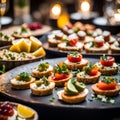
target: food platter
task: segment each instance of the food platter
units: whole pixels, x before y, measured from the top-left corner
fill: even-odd
[[[91,93],[92,95],[93,93],[91,89],[91,85],[87,85],[88,90],[89,88],[89,93],[85,101],[81,103],[77,104],[67,104],[58,99],[57,92],[58,91],[64,88],[60,88],[54,89],[52,94],[47,96],[40,97],[36,96],[38,97],[32,95],[30,89],[24,90],[16,90],[12,89],[10,84],[9,81],[11,79],[17,75],[18,73],[22,72],[26,72],[26,71],[30,73],[31,75],[31,70],[38,66],[38,64],[41,62],[39,61],[37,62],[35,62],[20,66],[13,69],[0,76],[0,93],[5,95],[11,98],[13,98],[21,101],[30,103],[31,104],[42,106],[44,106],[56,108],[60,108],[65,109],[63,108],[78,109],[83,109],[87,110],[89,109],[94,110],[107,109],[116,110],[114,109],[120,110],[120,95],[119,95],[114,98],[115,102],[114,104],[108,103],[104,103],[100,101],[96,100],[90,101],[91,97]],[[63,61],[67,58],[58,58],[54,59],[47,59],[43,61],[49,62],[49,63],[54,66],[56,64],[60,61]],[[96,63],[95,62],[99,61],[99,57],[93,58],[93,56],[87,56],[89,57],[85,57],[92,63]],[[48,101],[53,97],[54,97],[54,101],[52,102]],[[119,78],[120,76],[118,75],[114,75],[114,77]]]
[[[43,25],[41,29],[35,30],[34,31],[30,31],[32,35],[38,37],[36,36],[41,36],[46,33],[50,31],[52,28],[51,27],[47,25]],[[19,26],[12,26],[6,29],[3,29],[2,32],[7,34],[11,34],[17,29],[21,27]]]
[[[68,52],[66,51],[62,51],[60,50],[56,47],[50,47],[48,41],[48,35],[52,33],[50,32],[46,34],[41,37],[40,40],[42,42],[43,46],[43,48],[49,53],[47,54],[51,53],[49,54],[54,55],[55,54],[57,56],[65,57],[66,56]],[[84,49],[83,51],[82,49],[81,54],[86,55],[101,55],[104,53],[87,53]],[[120,53],[111,53],[110,49],[107,54],[106,52],[105,54],[108,55],[119,55]]]
[[[32,108],[25,105],[20,104],[15,102],[6,101],[8,103],[16,110],[17,110],[18,105],[21,105],[28,108],[34,112],[34,117],[28,119],[31,120],[38,120],[39,117],[37,111],[33,109]],[[5,103],[5,100],[4,103],[2,100],[0,103],[1,104]]]
[[[37,61],[45,57],[45,55],[41,55],[41,56],[31,59],[25,60],[0,60],[0,67],[1,69],[4,64],[6,66],[6,70],[9,70],[15,67],[25,64]],[[7,49],[11,46],[3,46],[5,47],[1,47],[0,50],[5,49]],[[9,64],[9,65],[8,66],[8,64]]]

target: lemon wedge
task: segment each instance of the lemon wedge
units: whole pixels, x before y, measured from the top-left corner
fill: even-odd
[[[38,56],[46,55],[46,53],[44,49],[42,48],[44,47],[40,47],[39,49],[32,53],[35,57],[40,57]]]
[[[35,51],[42,46],[42,44],[36,37],[32,36],[30,37],[31,43],[31,52],[34,52]]]
[[[20,52],[20,48],[15,45],[13,45],[8,49],[13,52],[18,52],[19,53]]]
[[[29,118],[32,118],[34,115],[35,114],[33,110],[23,105],[19,104],[18,103],[17,109],[18,115],[23,118],[27,118],[25,119]]]
[[[21,50],[21,52],[28,52],[29,53],[31,49],[31,41],[28,39],[22,39],[21,41],[21,45],[20,43],[19,46]]]

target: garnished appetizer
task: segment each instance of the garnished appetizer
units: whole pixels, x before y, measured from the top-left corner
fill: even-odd
[[[93,37],[88,36],[85,31],[78,31],[77,35],[78,35],[80,41],[84,41],[82,42],[86,43],[94,40]]]
[[[72,103],[70,104],[78,103],[84,101],[88,93],[88,89],[86,87],[84,83],[80,82],[79,82],[75,79],[70,79],[65,85],[64,90],[58,91],[57,94],[59,98],[60,99],[67,103]]]
[[[79,42],[77,35],[75,33],[73,34],[72,34],[68,36],[68,40],[65,42],[59,43],[57,47],[58,47],[59,50],[66,51],[81,51],[83,47],[83,43]]]
[[[114,53],[120,53],[120,38],[118,38],[110,47],[110,48],[113,54]]]
[[[34,79],[29,73],[25,72],[22,72],[19,74],[14,78],[10,80],[10,85],[11,83],[12,88],[17,89],[25,89],[29,88],[31,83],[35,81],[35,77]]]
[[[18,38],[27,38],[31,36],[31,33],[29,29],[27,28],[25,28],[27,27],[23,25],[15,31],[14,32],[12,35],[13,37]]]
[[[52,71],[53,71],[53,67],[47,62],[43,63],[45,62],[40,63],[37,67],[38,68],[33,69],[32,72],[33,76],[37,78],[42,78],[40,77],[46,76],[46,77],[50,75],[51,75]]]
[[[67,39],[67,36],[62,32],[58,30],[59,31],[53,32],[49,35],[48,36],[48,42],[50,47],[57,47],[58,44],[62,42],[66,39]]]
[[[37,95],[42,96],[51,94],[55,86],[55,83],[51,81],[49,81],[47,77],[43,76],[40,80],[36,81],[35,82],[30,84],[30,88],[32,92],[33,95]]]
[[[84,46],[84,47],[86,51],[86,52],[99,53],[104,53],[108,52],[109,48],[109,44],[106,42],[105,44],[103,37],[101,36],[99,36],[95,38],[94,41],[86,43]]]
[[[117,79],[112,77],[108,77],[104,76],[102,80],[101,80],[97,83],[91,86],[93,91],[96,93],[94,94],[97,94],[107,96],[116,96],[120,91],[120,85],[118,85],[117,80]]]
[[[68,69],[66,65],[63,63],[61,62],[57,64],[54,68],[54,73],[50,76],[48,78],[49,80],[55,82],[55,85],[58,86],[64,86],[65,82],[66,82],[70,79],[72,78],[72,74]]]
[[[76,52],[69,53],[67,56],[67,60],[64,61],[64,62],[69,69],[74,70],[80,69],[87,65],[88,64],[88,60],[83,58],[82,56],[79,52],[75,51]]]
[[[97,62],[96,65],[98,66],[99,70],[102,74],[103,75],[112,75],[117,74],[118,70],[118,66],[115,62],[115,58],[111,56],[106,56],[104,53],[103,56],[100,57],[100,62]]]
[[[112,37],[110,32],[108,31],[103,31],[103,34],[102,34],[106,43],[107,41],[110,45],[111,44],[115,42],[115,38]]]
[[[15,38],[9,35],[3,34],[5,33],[0,32],[0,41],[8,42],[10,42],[12,45],[12,42]],[[0,43],[1,43],[2,42],[0,42]]]
[[[96,83],[99,79],[101,75],[102,74],[98,71],[98,67],[96,65],[90,64],[84,67],[84,71],[82,71],[78,73],[77,74],[76,76],[78,81],[88,84],[91,83]]]

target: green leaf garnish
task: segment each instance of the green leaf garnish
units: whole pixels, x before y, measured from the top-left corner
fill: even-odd
[[[93,42],[92,41],[90,47],[94,47],[95,43]]]
[[[6,72],[6,66],[4,65],[2,65],[2,69],[0,70],[0,74],[2,74]]]
[[[55,98],[53,97],[49,98],[50,103],[51,102],[54,102]]]
[[[105,54],[103,54],[100,58],[104,60],[107,60],[107,58]]]
[[[21,27],[21,31],[22,33],[26,33],[27,32],[27,28],[23,27]]]
[[[29,73],[25,72],[21,72],[18,76],[21,78],[18,80],[25,81],[29,81],[31,79],[31,75]]]
[[[108,84],[113,83],[111,82],[115,81],[117,82],[117,78],[108,77],[104,76],[102,81]]]

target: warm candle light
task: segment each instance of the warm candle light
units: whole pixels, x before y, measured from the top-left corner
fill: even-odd
[[[62,9],[60,4],[54,4],[51,9],[50,16],[51,18],[56,19],[60,16],[61,12]]]
[[[114,16],[115,22],[119,22],[120,24],[120,14],[119,13],[115,13]]]
[[[90,6],[89,2],[85,1],[84,0],[81,4],[81,11],[84,13],[88,13],[90,10]]]
[[[66,13],[64,13],[60,15],[57,21],[57,25],[60,29],[61,28],[66,25],[69,21],[69,15]]]

